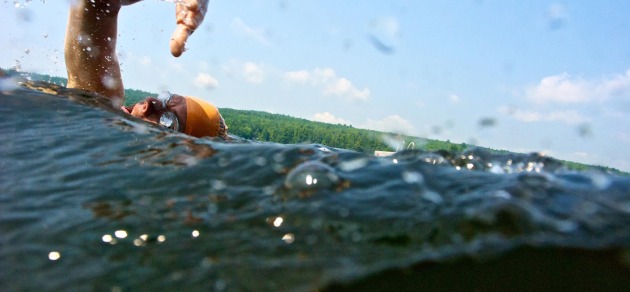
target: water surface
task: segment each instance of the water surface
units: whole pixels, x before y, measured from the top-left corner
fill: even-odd
[[[202,290],[309,291],[317,289],[344,290],[450,290],[562,289],[621,290],[630,288],[630,179],[596,171],[573,172],[566,169],[556,160],[535,154],[492,154],[475,148],[462,153],[407,151],[385,158],[319,145],[286,145],[252,142],[236,138],[232,142],[194,138],[158,128],[125,115],[111,107],[107,100],[81,91],[69,90],[44,83],[16,84],[16,79],[2,79],[0,106],[0,282],[6,290]]]

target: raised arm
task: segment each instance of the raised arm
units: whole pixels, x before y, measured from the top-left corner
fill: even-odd
[[[118,14],[122,6],[135,3],[142,0],[74,0],[70,10],[65,41],[65,58],[68,75],[68,87],[93,91],[109,97],[117,103],[122,103],[124,95],[124,88],[116,52]],[[173,56],[178,57],[183,53],[187,39],[202,22],[207,10],[208,0],[179,0],[176,4],[176,22],[177,26],[170,41],[170,49]]]
[[[118,14],[121,7],[121,1],[115,1],[97,0],[93,2],[86,0],[77,0],[71,5],[68,22],[65,41],[65,58],[68,76],[68,88],[78,88],[95,92],[109,97],[115,101],[121,103],[124,96],[124,90],[118,60],[116,55],[117,23]]]

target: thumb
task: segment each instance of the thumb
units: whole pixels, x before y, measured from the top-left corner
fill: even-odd
[[[170,43],[170,48],[171,52],[174,57],[178,57],[182,54],[185,49],[185,45],[188,38],[192,32],[187,26],[180,22],[177,26],[171,38]]]

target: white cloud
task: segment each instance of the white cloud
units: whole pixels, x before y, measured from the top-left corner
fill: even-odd
[[[260,65],[251,62],[247,62],[242,65],[243,70],[243,74],[245,78],[248,82],[257,84],[262,83],[262,82],[264,78],[264,73]]]
[[[358,89],[348,78],[338,77],[333,69],[329,68],[317,68],[309,72],[305,70],[296,71],[292,71],[284,73],[284,79],[287,81],[302,84],[309,84],[316,87],[321,88],[323,95],[333,95],[343,97],[349,100],[367,100],[371,94],[369,88]]]
[[[313,118],[315,121],[333,124],[340,124],[348,125],[352,124],[348,121],[341,118],[335,116],[329,112],[325,112],[321,113],[316,113]]]
[[[365,88],[361,90],[357,89],[348,79],[344,78],[339,78],[327,85],[324,90],[324,94],[350,97],[351,99],[366,100],[370,95],[369,89]]]
[[[526,122],[560,122],[571,125],[575,125],[582,124],[589,121],[589,119],[584,117],[578,112],[574,110],[558,111],[544,112],[534,111],[515,109],[504,106],[499,108],[499,112],[510,116],[519,121]]]
[[[284,74],[284,78],[289,81],[305,84],[309,79],[311,77],[309,72],[305,70],[300,70],[302,71],[297,71],[287,72]]]
[[[597,84],[596,92],[604,95],[609,98],[624,98],[630,99],[630,68],[623,74],[618,74],[612,77]]]
[[[545,77],[536,86],[531,86],[525,89],[525,97],[529,100],[535,103],[541,104],[553,102],[558,103],[585,103],[597,101],[602,101],[617,98],[630,98],[630,69],[623,74],[618,74],[611,77],[598,80],[589,80],[581,78],[575,78],[566,73]]]
[[[232,27],[236,30],[247,36],[252,38],[261,43],[266,45],[270,45],[273,43],[269,39],[267,33],[264,29],[251,27],[245,23],[239,18],[234,18],[232,22]]]
[[[210,89],[212,89],[216,88],[219,84],[219,83],[215,78],[210,75],[206,73],[200,73],[195,77],[194,82],[194,84],[198,87]]]
[[[525,92],[527,99],[536,103],[556,102],[565,103],[577,103],[589,101],[592,97],[590,96],[591,92],[590,85],[586,80],[572,78],[566,73],[557,75],[549,76],[542,79],[538,85],[527,88]]]
[[[375,120],[369,119],[365,125],[360,126],[361,128],[365,128],[379,131],[388,132],[407,134],[411,135],[415,134],[415,128],[410,122],[398,115],[392,115],[379,120]]]
[[[267,71],[272,71],[271,73],[273,76],[273,68],[268,67],[262,64],[258,64],[250,61],[245,62],[238,60],[234,59],[220,66],[225,74],[232,78],[238,77],[242,77],[246,82],[254,84],[259,84],[263,82],[267,77],[270,73]]]
[[[449,94],[449,100],[451,104],[456,104],[460,103],[461,100],[459,96],[455,94],[451,94],[450,96]]]

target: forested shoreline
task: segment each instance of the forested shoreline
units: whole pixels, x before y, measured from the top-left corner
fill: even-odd
[[[393,151],[398,150],[384,142],[384,135],[407,143],[403,146],[431,151],[439,150],[460,151],[465,149],[467,145],[420,138],[357,128],[349,125],[333,124],[312,121],[279,114],[273,114],[261,111],[241,110],[226,108],[220,108],[221,113],[228,123],[230,133],[246,139],[287,144],[312,143],[325,145],[330,147],[348,149],[372,154],[376,151]],[[410,147],[409,142],[413,142]]]
[[[376,151],[398,151],[384,141],[389,138],[408,142],[402,146],[408,147],[412,141],[412,148],[428,151],[434,151],[445,150],[451,152],[461,152],[471,147],[478,147],[464,143],[455,143],[430,139],[356,128],[350,125],[332,124],[312,121],[280,114],[274,114],[260,111],[219,108],[229,128],[229,133],[249,140],[287,144],[311,143],[324,145],[330,147],[352,150],[372,154]],[[0,68],[3,71],[9,75],[20,75],[25,76],[35,81],[42,81],[64,86],[68,83],[66,78],[50,76],[42,74],[18,72]],[[125,89],[125,97],[124,104],[127,106],[135,104],[148,96],[154,96],[158,94],[134,89]],[[568,168],[576,170],[597,169],[617,174],[627,175],[629,174],[613,168],[601,166],[594,166],[568,161],[562,161]],[[492,152],[508,153],[509,151],[483,148]]]

